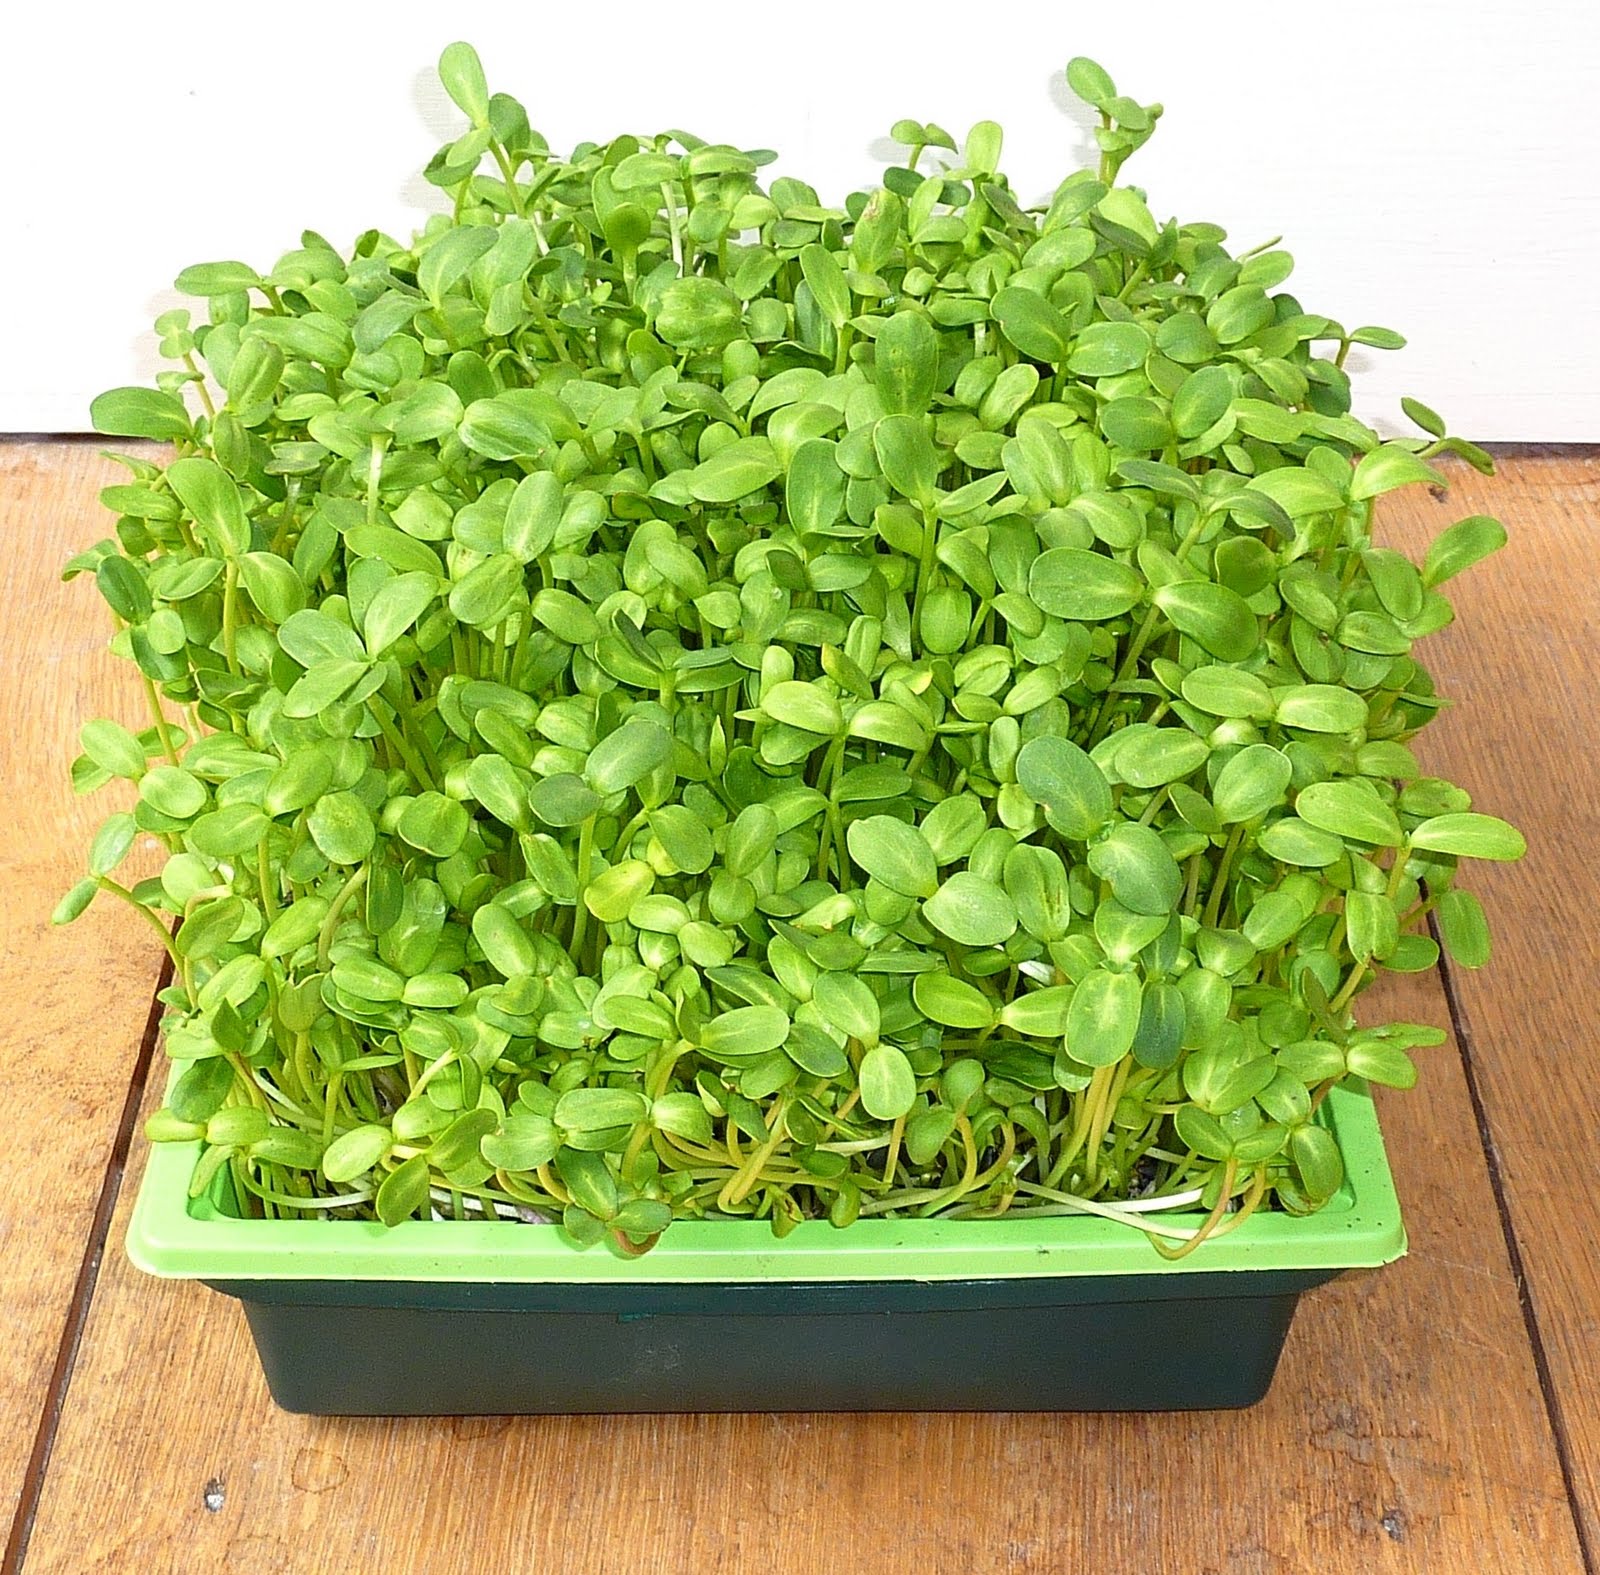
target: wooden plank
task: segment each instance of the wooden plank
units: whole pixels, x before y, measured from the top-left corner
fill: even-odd
[[[440,1546],[482,1569],[536,1567],[555,1558],[576,1569],[730,1570],[756,1557],[773,1568],[867,1568],[909,1555],[934,1568],[1055,1568],[1074,1556],[1117,1554],[1138,1568],[1247,1571],[1309,1568],[1576,1570],[1578,1551],[1485,1175],[1470,1159],[1474,1123],[1458,1062],[1438,1051],[1421,1091],[1385,1101],[1385,1121],[1415,1246],[1411,1259],[1377,1275],[1353,1277],[1307,1299],[1272,1397],[1253,1413],[1163,1417],[880,1416],[322,1421],[284,1416],[269,1405],[237,1310],[201,1289],[145,1281],[114,1251],[99,1285],[30,1548],[28,1570],[437,1568]],[[1443,1019],[1432,979],[1390,982],[1386,1014]],[[130,1194],[124,1192],[111,1240],[119,1246]]]
[[[296,1418],[272,1408],[237,1307],[195,1285],[157,1284],[109,1256],[64,1414],[29,1554],[27,1574],[151,1569],[332,1570],[544,1569],[674,1575],[770,1569],[1062,1570],[1092,1560],[1104,1567],[1256,1575],[1312,1569],[1514,1575],[1578,1571],[1579,1553],[1458,1058],[1443,1048],[1428,1055],[1423,1087],[1384,1101],[1383,1118],[1414,1244],[1410,1258],[1376,1274],[1350,1276],[1305,1299],[1272,1395],[1252,1412],[1160,1415],[918,1415],[357,1420]],[[1437,976],[1386,981],[1376,1012],[1416,1020],[1446,1020]],[[126,1188],[112,1236],[120,1244],[129,1202]]]
[[[1447,499],[1396,498],[1386,516],[1395,539],[1416,551],[1449,522],[1472,513],[1497,513],[1508,526],[1510,544],[1494,560],[1449,584],[1459,621],[1426,647],[1438,689],[1459,701],[1426,735],[1425,762],[1473,792],[1477,807],[1518,821],[1528,837],[1530,853],[1519,865],[1473,865],[1467,881],[1489,909],[1496,955],[1482,972],[1453,968],[1451,978],[1478,1074],[1571,1461],[1573,1483],[1591,1549],[1600,1549],[1600,1276],[1593,1247],[1600,1236],[1600,1205],[1592,1181],[1600,1169],[1600,1020],[1593,993],[1600,974],[1600,839],[1600,718],[1593,699],[1600,640],[1600,456],[1592,451],[1523,456],[1505,462],[1503,476],[1491,482],[1459,467]]]
[[[67,933],[50,927],[49,916],[62,892],[83,872],[87,839],[108,809],[109,792],[90,802],[74,797],[67,778],[80,722],[98,712],[137,721],[143,700],[135,672],[105,651],[109,626],[92,587],[59,581],[64,559],[106,533],[112,520],[95,503],[96,490],[120,472],[88,444],[0,443],[0,537],[6,544],[0,602],[6,609],[0,631],[0,738],[4,740],[5,803],[0,821],[0,1001],[0,1107],[8,1116],[0,1156],[0,1443],[0,1541],[20,1495],[151,997],[161,945],[135,916],[110,901],[99,902]]]

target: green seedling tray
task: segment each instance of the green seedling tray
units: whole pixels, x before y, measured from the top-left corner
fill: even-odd
[[[844,1230],[808,1221],[778,1241],[764,1222],[678,1222],[641,1258],[575,1248],[557,1226],[500,1221],[410,1221],[393,1228],[356,1221],[238,1219],[224,1190],[187,1197],[199,1145],[156,1145],[140,1188],[126,1240],[131,1261],[152,1274],[200,1279],[243,1303],[274,1398],[286,1409],[321,1414],[449,1414],[765,1410],[982,1409],[1193,1409],[1250,1405],[1268,1388],[1300,1294],[1348,1269],[1378,1267],[1405,1252],[1405,1234],[1370,1095],[1361,1087],[1336,1088],[1322,1106],[1347,1167],[1343,1191],[1312,1217],[1262,1213],[1175,1264],[1160,1259],[1140,1232],[1091,1216],[861,1221]]]

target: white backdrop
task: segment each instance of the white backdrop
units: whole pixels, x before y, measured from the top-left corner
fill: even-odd
[[[1281,234],[1300,265],[1290,286],[1309,309],[1406,333],[1405,352],[1354,357],[1360,412],[1387,425],[1407,392],[1440,409],[1456,432],[1483,440],[1600,440],[1600,31],[1591,0],[1335,0],[1327,5],[1239,0],[1210,8],[1187,3],[857,3],[688,0],[678,4],[325,3],[309,7],[217,7],[204,16],[168,0],[102,9],[57,2],[15,11],[0,31],[10,70],[0,100],[0,146],[6,148],[8,215],[0,225],[0,298],[10,302],[0,366],[0,431],[84,431],[89,398],[105,386],[149,378],[157,366],[151,317],[178,300],[165,286],[187,263],[233,257],[266,267],[308,227],[343,245],[369,225],[406,235],[439,196],[415,172],[462,123],[431,74],[440,46],[459,35],[478,44],[493,88],[515,93],[553,145],[680,126],[706,138],[781,150],[774,170],[811,180],[827,201],[875,181],[895,118],[935,119],[960,137],[980,117],[1007,128],[1005,167],[1026,196],[1040,197],[1090,151],[1085,121],[1068,100],[1060,68],[1076,52],[1100,59],[1126,94],[1167,105],[1154,141],[1128,167],[1159,215],[1221,222],[1241,248]]]

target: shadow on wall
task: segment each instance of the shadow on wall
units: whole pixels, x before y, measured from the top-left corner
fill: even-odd
[[[411,100],[421,123],[440,147],[462,134],[463,122],[460,113],[449,102],[441,86],[435,65],[431,63],[415,71],[411,81]],[[413,169],[397,189],[403,201],[420,215],[419,226],[429,214],[449,211],[450,204],[443,191],[426,180],[420,170]],[[410,237],[394,237],[404,242]]]
[[[1052,104],[1072,126],[1075,134],[1063,157],[1063,172],[1078,168],[1094,168],[1098,164],[1099,150],[1094,138],[1094,131],[1098,122],[1093,109],[1073,95],[1066,81],[1065,70],[1051,73],[1047,81],[1047,91]],[[888,136],[882,136],[867,143],[867,152],[879,165],[890,166],[902,163],[908,150]],[[1046,206],[1054,193],[1053,189],[1019,193],[1019,200],[1026,206]],[[959,140],[969,128],[945,127]]]
[[[1073,95],[1066,82],[1064,69],[1049,74],[1046,88],[1051,103],[1073,128],[1072,140],[1063,153],[1063,170],[1095,167],[1100,154],[1093,135],[1098,120],[1092,108]],[[410,97],[419,121],[441,147],[455,139],[462,131],[462,119],[443,91],[434,65],[420,67],[411,78]],[[397,189],[399,197],[425,221],[426,215],[448,211],[449,204],[441,190],[428,182],[420,171],[412,171]],[[887,167],[903,163],[907,149],[885,134],[868,142],[865,149],[876,165]],[[1053,193],[1053,189],[1018,194],[1025,206],[1046,205]],[[631,129],[636,135],[650,135],[648,128],[617,126],[608,133],[612,136]],[[153,310],[158,312],[175,303],[169,293],[158,298]],[[970,128],[946,126],[959,143]],[[841,200],[845,194],[821,192],[823,203]],[[140,349],[155,345],[154,336],[147,336]]]

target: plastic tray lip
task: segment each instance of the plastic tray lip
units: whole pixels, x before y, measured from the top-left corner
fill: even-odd
[[[294,1280],[608,1284],[864,1281],[932,1281],[1370,1268],[1396,1260],[1407,1248],[1400,1210],[1370,1094],[1362,1084],[1332,1089],[1324,1105],[1344,1160],[1352,1200],[1305,1217],[1260,1212],[1233,1231],[1176,1263],[1159,1258],[1141,1233],[1109,1220],[1080,1216],[986,1220],[863,1220],[841,1232],[824,1221],[804,1222],[779,1241],[764,1221],[680,1221],[644,1256],[631,1260],[598,1248],[576,1251],[556,1227],[500,1221],[409,1221],[391,1229],[372,1222],[325,1220],[256,1221],[193,1214],[187,1194],[200,1144],[152,1144],[126,1235],[126,1252],[135,1266],[157,1276],[241,1282]]]

